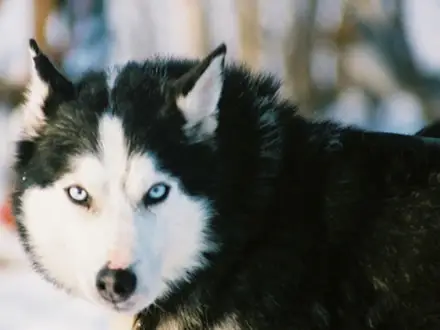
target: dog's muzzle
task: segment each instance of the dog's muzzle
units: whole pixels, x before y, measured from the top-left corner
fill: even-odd
[[[113,304],[115,304],[127,301],[135,292],[137,283],[137,279],[135,274],[131,268],[119,269],[114,269],[110,268],[106,264],[98,273],[96,279],[96,287],[99,293],[103,299]]]

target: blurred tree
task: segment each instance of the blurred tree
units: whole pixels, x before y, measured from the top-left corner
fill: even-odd
[[[43,50],[44,49],[47,53],[50,53],[50,50],[46,41],[45,31],[45,27],[48,17],[54,8],[56,4],[56,0],[34,0],[34,19],[35,17],[34,24],[34,34],[35,38]]]
[[[258,2],[255,0],[236,0],[236,3],[239,23],[240,47],[239,59],[251,68],[254,69],[258,69],[260,65],[261,41],[261,31],[259,21],[259,17]]]
[[[314,43],[315,29],[317,12],[318,0],[309,0],[306,4],[304,9],[297,13],[295,23],[291,26],[286,43],[285,53],[286,79],[286,95],[301,105],[299,109],[300,113],[305,116],[309,116],[313,114],[311,101],[313,92],[313,84],[311,74],[311,62]]]

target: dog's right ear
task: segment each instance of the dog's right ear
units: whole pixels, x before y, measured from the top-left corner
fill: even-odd
[[[43,53],[34,39],[30,39],[29,44],[29,49],[31,60],[31,77],[27,89],[26,98],[21,110],[22,112],[22,133],[28,137],[32,137],[36,135],[38,131],[45,123],[48,115],[46,107],[46,101],[51,96],[55,96],[59,101],[71,99],[74,95],[74,85],[58,71],[56,67],[51,62],[47,56]]]

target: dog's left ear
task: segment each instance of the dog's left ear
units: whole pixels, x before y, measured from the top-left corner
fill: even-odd
[[[35,136],[40,127],[45,123],[47,118],[51,114],[48,114],[45,108],[45,103],[49,96],[54,95],[60,100],[67,100],[73,97],[74,93],[74,87],[72,83],[62,75],[52,63],[47,56],[43,53],[34,39],[30,39],[29,44],[29,48],[31,64],[31,76],[30,81],[27,87],[27,95],[21,110],[22,112],[22,130],[25,135],[30,136]]]
[[[225,57],[227,49],[225,44],[222,43],[198,64],[188,72],[176,81],[175,86],[177,93],[176,103],[186,120],[186,124],[185,129],[188,134],[195,135],[200,138],[212,135],[215,131],[217,126],[217,111],[218,105],[223,88],[224,78],[224,67]]]

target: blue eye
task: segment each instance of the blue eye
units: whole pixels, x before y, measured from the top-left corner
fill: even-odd
[[[148,190],[143,199],[144,204],[147,206],[159,203],[165,200],[168,196],[170,189],[170,188],[167,184],[163,183],[158,183],[156,184],[155,184]]]
[[[81,205],[87,204],[90,198],[90,197],[87,191],[83,188],[77,185],[68,186],[65,190],[70,200],[76,204],[83,204]]]

